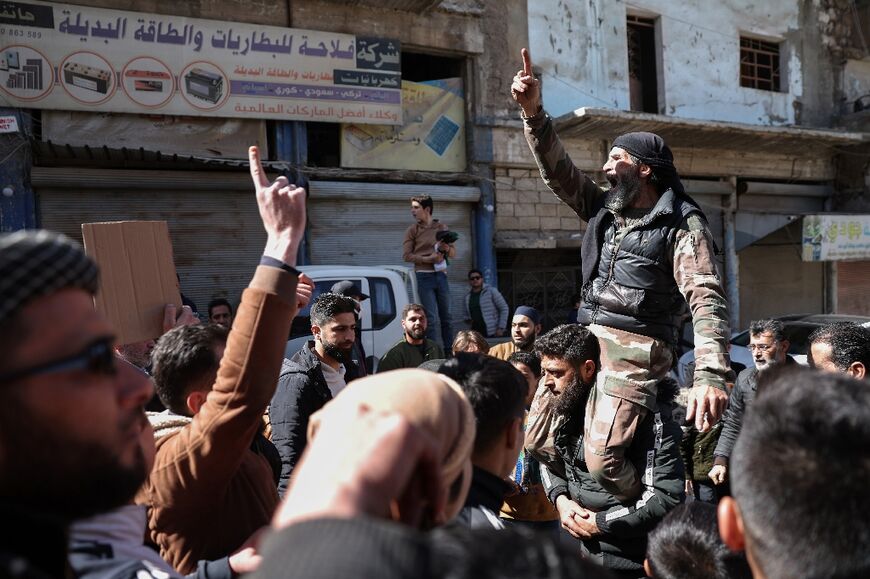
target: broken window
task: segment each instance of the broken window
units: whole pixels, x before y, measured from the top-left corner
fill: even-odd
[[[627,33],[630,106],[631,110],[653,113],[659,113],[657,77],[658,79],[655,34],[655,19],[628,15],[627,20]]]
[[[781,91],[780,58],[780,44],[746,37],[740,37],[740,46],[741,65],[740,70],[740,86],[744,87],[777,92]]]

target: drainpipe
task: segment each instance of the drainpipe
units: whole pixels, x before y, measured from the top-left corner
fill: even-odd
[[[494,185],[492,179],[482,179],[480,183],[481,197],[475,212],[474,243],[477,267],[482,273],[486,284],[497,289],[497,277],[495,252],[493,243],[495,227],[495,221],[494,206],[495,202]]]
[[[278,160],[286,162],[295,167],[303,167],[307,165],[307,135],[305,122],[297,121],[284,121],[276,123],[276,156]],[[297,265],[311,265],[310,250],[310,245],[308,220],[306,219],[305,233],[299,248],[297,259]],[[309,186],[307,178],[298,170],[289,174],[285,172],[284,174],[290,182],[302,187],[308,191]]]
[[[739,331],[740,327],[739,263],[739,259],[736,248],[736,213],[738,206],[736,187],[736,178],[733,177],[729,179],[732,186],[732,191],[729,195],[724,214],[725,276],[725,289],[729,304],[730,326],[732,333]]]

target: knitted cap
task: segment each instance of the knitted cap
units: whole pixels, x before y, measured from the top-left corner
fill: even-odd
[[[98,268],[95,262],[85,255],[80,245],[63,235],[45,230],[23,230],[0,235],[0,324],[33,299],[50,295],[64,288],[80,288],[92,294],[97,292]]]
[[[528,317],[535,325],[539,324],[541,319],[540,313],[536,309],[532,307],[522,305],[524,306],[518,306],[514,313],[514,317],[519,315]]]

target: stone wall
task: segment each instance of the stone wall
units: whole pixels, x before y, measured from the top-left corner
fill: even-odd
[[[495,175],[496,207],[496,245],[500,248],[528,248],[571,247],[579,245],[579,233],[585,228],[585,224],[579,219],[572,209],[558,199],[546,186],[536,168],[513,168],[497,167],[493,170]]]

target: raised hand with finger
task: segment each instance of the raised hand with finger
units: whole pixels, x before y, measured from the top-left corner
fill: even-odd
[[[249,148],[250,171],[255,188],[261,218],[267,233],[267,241],[264,255],[278,260],[290,266],[295,266],[299,246],[304,235],[306,219],[306,194],[305,189],[290,183],[285,176],[280,176],[273,182],[269,182],[261,163],[258,147],[253,146]]]
[[[530,54],[528,48],[523,48],[521,52],[523,63],[523,68],[517,72],[513,79],[511,87],[511,94],[513,98],[521,107],[525,116],[531,116],[537,113],[541,107],[541,97],[540,80],[534,77]]]

